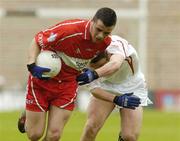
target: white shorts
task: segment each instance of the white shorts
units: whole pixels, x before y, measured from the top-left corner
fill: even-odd
[[[110,83],[106,81],[102,82],[100,80],[96,80],[90,83],[88,87],[90,90],[90,91],[96,88],[100,88],[109,92],[112,94],[117,95],[121,95],[127,93],[132,93],[141,99],[141,105],[139,106],[147,106],[148,104],[152,104],[152,102],[148,97],[148,92],[145,81],[143,79],[135,83],[133,82],[132,84],[132,81],[124,84],[116,84]]]

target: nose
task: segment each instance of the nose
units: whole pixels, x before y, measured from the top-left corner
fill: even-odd
[[[104,35],[103,32],[100,32],[99,34],[98,32],[97,39],[100,40],[104,39]]]

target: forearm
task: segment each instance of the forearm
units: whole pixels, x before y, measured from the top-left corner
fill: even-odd
[[[33,39],[29,48],[28,53],[28,60],[27,64],[31,64],[34,63],[40,51],[40,48],[39,47],[35,41],[35,39]]]
[[[116,62],[109,62],[102,67],[95,70],[98,74],[100,78],[101,77],[106,76],[111,74],[118,70],[119,67],[116,65]]]
[[[98,73],[99,77],[101,77],[105,76],[110,75],[115,72],[119,69],[124,59],[122,55],[112,55],[110,58],[109,62],[108,62],[101,67],[96,69],[95,71]]]
[[[91,92],[93,96],[99,99],[110,102],[114,102],[113,101],[115,97],[116,96],[108,92],[103,90],[100,88],[96,88],[91,91]]]

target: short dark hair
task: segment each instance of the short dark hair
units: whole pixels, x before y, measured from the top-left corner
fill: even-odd
[[[101,8],[98,10],[93,18],[93,21],[95,21],[99,19],[103,22],[104,25],[110,27],[108,26],[112,26],[116,24],[117,18],[115,11],[113,9],[106,7],[102,7],[104,8]]]
[[[107,61],[108,59],[108,55],[106,51],[100,53],[91,60],[90,63],[96,63],[102,59],[105,58]]]

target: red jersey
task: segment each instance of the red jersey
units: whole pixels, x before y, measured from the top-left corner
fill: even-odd
[[[47,111],[50,104],[62,108],[69,110],[72,110],[74,106],[74,101],[76,97],[76,92],[77,86],[76,77],[82,69],[86,67],[90,60],[97,54],[105,50],[111,41],[111,37],[106,37],[103,42],[97,43],[92,43],[89,29],[90,31],[90,25],[91,21],[83,20],[67,20],[56,25],[52,27],[38,33],[35,37],[36,42],[42,50],[52,50],[56,52],[60,57],[62,61],[62,65],[60,73],[55,77],[47,81],[45,80],[40,80],[36,78],[30,76],[29,78],[27,90],[28,94],[27,95],[27,101],[26,108],[32,111]]]
[[[55,77],[55,78],[52,79],[70,81],[75,80],[76,77],[82,69],[84,69],[92,58],[97,54],[105,50],[110,43],[111,42],[111,38],[110,37],[106,37],[103,42],[96,43],[92,43],[89,29],[90,31],[90,22],[92,21],[76,19],[74,20],[67,20],[59,23],[52,27],[38,33],[35,37],[35,39],[40,48],[44,50],[52,50],[57,52],[61,58],[63,63],[60,74]]]
[[[35,37],[37,43],[41,48],[46,49],[54,50],[56,51],[63,52],[67,55],[71,57],[79,58],[84,59],[92,59],[96,54],[105,50],[108,45],[109,45],[111,40],[110,37],[105,38],[104,42],[98,43],[93,43],[91,40],[90,34],[89,30],[91,21],[83,20],[68,20],[63,22],[62,22],[46,30],[39,32]]]

